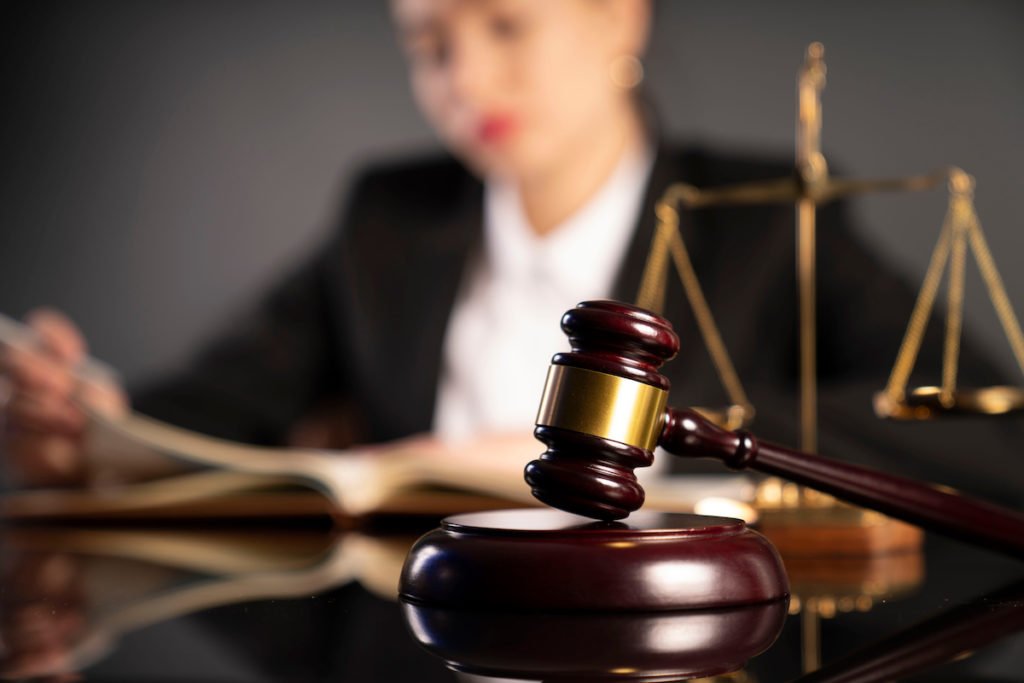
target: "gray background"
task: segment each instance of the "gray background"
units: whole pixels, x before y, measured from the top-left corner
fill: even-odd
[[[407,93],[402,61],[390,30],[386,2],[327,0],[36,2],[0,4],[0,311],[19,316],[40,303],[64,308],[85,328],[95,354],[114,363],[132,380],[173,367],[279,272],[309,249],[328,228],[350,177],[363,161],[435,146]],[[883,176],[919,172],[949,164],[961,165],[979,178],[978,209],[1017,311],[1024,315],[1024,237],[1020,221],[1024,167],[1024,3],[985,1],[836,2],[732,0],[698,3],[661,1],[648,62],[648,83],[669,131],[677,136],[789,155],[792,147],[795,74],[807,42],[823,40],[830,72],[825,98],[825,151],[847,174]],[[855,204],[864,236],[918,283],[946,209],[943,192],[875,198]],[[972,266],[967,318],[1001,363],[1010,366],[1012,359]]]

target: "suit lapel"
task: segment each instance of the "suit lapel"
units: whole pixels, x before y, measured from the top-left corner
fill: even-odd
[[[409,244],[402,267],[415,267],[416,273],[411,277],[405,295],[394,300],[389,325],[402,343],[386,369],[393,377],[394,386],[401,386],[402,405],[392,414],[388,424],[378,425],[378,429],[398,435],[428,431],[432,424],[438,386],[443,364],[445,337],[449,319],[455,305],[463,278],[479,247],[482,234],[482,187],[468,175],[461,198],[453,202],[451,211],[436,219],[437,225],[424,225],[418,232],[422,237]],[[424,220],[422,216],[411,220]]]

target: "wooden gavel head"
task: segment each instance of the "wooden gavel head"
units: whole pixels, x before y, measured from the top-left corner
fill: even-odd
[[[643,309],[616,302],[594,301],[582,303],[562,316],[561,327],[568,336],[573,351],[554,355],[538,414],[535,435],[548,449],[526,467],[525,476],[534,496],[546,504],[570,512],[604,520],[622,519],[644,504],[644,492],[632,470],[651,465],[665,419],[669,382],[657,369],[679,351],[679,339],[667,320]]]

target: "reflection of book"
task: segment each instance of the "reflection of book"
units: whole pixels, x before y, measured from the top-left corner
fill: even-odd
[[[338,452],[254,447],[211,438],[135,414],[115,419],[93,416],[89,437],[93,486],[79,490],[37,490],[11,493],[0,497],[0,516],[19,519],[87,518],[98,519],[131,518],[287,517],[327,515],[357,517],[373,513],[437,515],[490,508],[537,504],[522,478],[523,467],[537,452],[476,453],[445,458],[416,451],[414,446],[382,454],[366,451]],[[749,498],[751,488],[744,477],[689,477],[646,483],[649,507],[688,512],[698,500],[710,496]]]
[[[332,534],[303,531],[214,532],[208,531],[59,530],[43,528],[10,529],[0,537],[0,558],[15,568],[7,595],[15,601],[5,606],[14,618],[19,610],[55,615],[74,611],[74,633],[63,633],[61,658],[19,657],[30,653],[0,650],[0,678],[6,677],[13,662],[31,662],[35,668],[18,674],[41,676],[79,670],[106,656],[123,635],[144,627],[219,606],[260,600],[308,597],[355,580],[379,597],[395,600],[400,569],[413,537],[364,535],[359,533]],[[30,646],[31,639],[14,637],[12,644]],[[36,571],[16,571],[18,564]],[[12,618],[13,629],[22,622]]]

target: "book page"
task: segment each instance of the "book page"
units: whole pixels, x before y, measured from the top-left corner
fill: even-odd
[[[258,447],[213,438],[135,414],[114,418],[92,414],[89,433],[90,487],[78,490],[40,490],[11,493],[0,498],[0,514],[14,518],[83,517],[99,518],[252,517],[336,516],[359,517],[377,512],[440,515],[474,510],[540,505],[523,479],[523,469],[543,448],[529,433],[481,438],[460,443],[444,443],[421,438],[353,451],[327,451]],[[660,476],[644,481],[648,506],[667,511],[692,512],[696,504],[711,495],[738,500],[751,500],[753,488],[745,475],[702,476]]]

